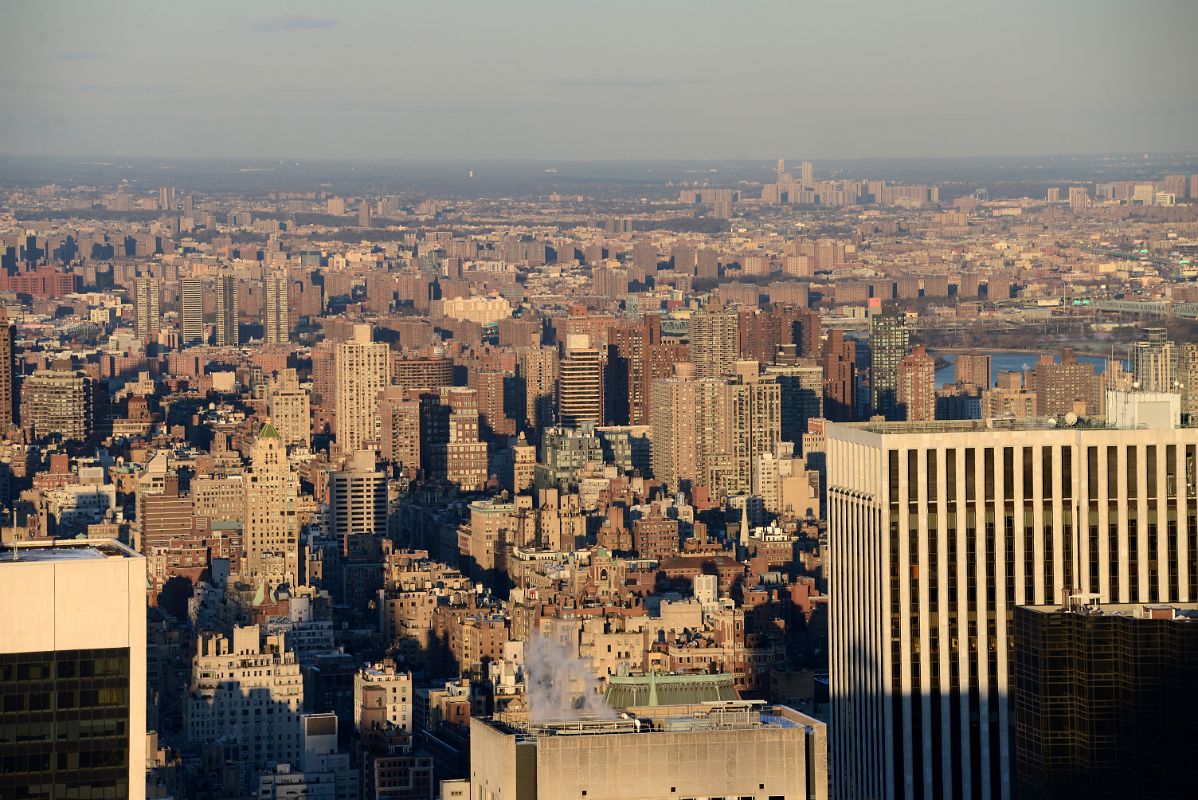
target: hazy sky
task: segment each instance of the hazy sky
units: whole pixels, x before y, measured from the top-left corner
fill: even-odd
[[[0,153],[183,156],[277,156],[291,158],[518,158],[557,159],[955,156],[1146,151],[1198,152],[1198,1],[1031,0],[858,2],[653,0],[533,0],[344,2],[0,2]]]

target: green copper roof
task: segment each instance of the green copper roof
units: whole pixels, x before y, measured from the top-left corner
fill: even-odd
[[[267,438],[280,439],[279,435],[276,429],[269,423],[265,423],[261,429],[259,434],[259,438]]]
[[[664,674],[657,673],[635,676],[609,676],[604,699],[611,708],[622,709],[636,706],[691,705],[712,701],[735,700],[741,699],[733,684],[733,675],[728,673]]]

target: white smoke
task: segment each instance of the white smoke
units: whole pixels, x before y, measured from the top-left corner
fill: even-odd
[[[597,680],[589,665],[558,640],[536,634],[526,642],[524,653],[524,671],[530,722],[536,723],[564,722],[585,719],[613,719],[617,716],[596,692]]]

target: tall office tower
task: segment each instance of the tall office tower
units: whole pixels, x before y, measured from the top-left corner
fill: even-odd
[[[288,367],[280,373],[277,379],[272,382],[268,399],[268,406],[271,422],[280,436],[284,447],[292,447],[311,448],[311,404],[308,390],[300,386],[294,369]]]
[[[85,372],[76,370],[38,370],[22,381],[20,416],[22,426],[36,439],[58,436],[67,441],[87,439],[92,433],[94,421],[93,381]]]
[[[153,340],[161,327],[160,300],[161,293],[158,279],[142,275],[134,280],[134,299],[136,327],[136,337],[143,342]]]
[[[1190,690],[1198,679],[1198,626],[1194,625],[1198,604],[1161,605],[1074,603],[1020,607],[1014,615],[1014,656],[1012,670],[1018,690],[1014,696],[1015,739],[1013,745],[1014,792],[1020,797],[1046,797],[1074,800],[1102,797],[1171,798],[1189,796],[1198,780],[1198,769],[1188,737],[1177,733],[1191,728],[1198,715],[1198,695]]]
[[[813,162],[805,161],[800,164],[800,179],[803,187],[808,188],[814,186],[813,171]]]
[[[470,719],[470,785],[465,797],[534,800],[561,797],[585,797],[589,800],[615,800],[630,797],[769,797],[790,800],[824,800],[827,796],[827,733],[824,723],[783,706],[762,706],[738,700],[706,706],[666,705],[638,709],[635,715],[569,721],[562,712],[534,715],[531,721],[512,725],[484,716]],[[562,705],[574,704],[574,697],[565,696]],[[705,759],[701,753],[720,754]]]
[[[1146,392],[1177,392],[1177,353],[1173,342],[1169,341],[1166,328],[1145,328],[1143,339],[1133,345],[1132,355],[1134,380],[1138,385],[1138,390]]]
[[[556,407],[557,383],[559,364],[558,352],[555,347],[545,347],[517,348],[517,379],[520,395],[517,399],[521,407],[524,424],[532,431],[538,431],[553,425]]]
[[[359,204],[358,217],[358,226],[364,228],[369,228],[371,225],[371,212],[369,204],[364,200]]]
[[[852,421],[855,417],[855,410],[857,403],[857,361],[856,344],[853,340],[844,338],[844,330],[829,330],[822,357],[824,376],[824,416],[831,421]]]
[[[388,386],[379,394],[380,438],[380,457],[391,464],[410,469],[418,469],[420,465],[420,413],[419,392],[398,386]]]
[[[222,633],[206,632],[201,634],[193,662],[185,719],[185,737],[191,745],[202,750],[219,742],[237,742],[237,747],[228,749],[230,759],[244,770],[243,781],[252,780],[259,771],[273,768],[278,763],[298,763],[302,755],[299,720],[304,698],[303,678],[294,651],[285,649],[283,633],[262,637],[258,626],[233,627],[231,640]]]
[[[956,383],[963,383],[977,386],[984,390],[991,388],[992,384],[992,360],[990,354],[969,354],[961,353],[956,355],[954,366]]]
[[[289,283],[286,275],[275,273],[264,278],[264,336],[267,344],[277,344],[288,343],[290,339],[290,324],[288,300]]]
[[[330,535],[343,541],[343,552],[348,552],[348,545],[344,543],[348,537],[356,535],[386,534],[387,529],[387,489],[386,474],[377,468],[374,450],[358,450],[351,455],[343,469],[328,474]]]
[[[780,397],[780,437],[801,447],[802,435],[807,432],[808,419],[824,417],[824,370],[811,359],[791,365],[773,365],[766,367],[765,374],[773,378],[778,385]]]
[[[235,347],[239,345],[238,321],[239,317],[238,304],[238,289],[236,276],[226,273],[218,277],[215,283],[216,297],[216,346],[221,347]]]
[[[1181,384],[1180,389],[1182,397],[1182,410],[1183,418],[1191,424],[1198,422],[1198,343],[1188,342],[1183,344],[1178,355],[1177,381]],[[0,357],[3,357],[3,345],[0,341]],[[0,396],[3,391],[3,385],[0,385]],[[0,364],[0,372],[4,366]],[[0,415],[4,410],[0,408]]]
[[[247,582],[263,585],[269,590],[281,583],[297,584],[300,575],[297,509],[299,490],[298,478],[288,462],[284,445],[276,430],[269,424],[263,427],[251,449],[251,467],[245,482],[244,542],[245,552],[243,571]]]
[[[898,370],[900,361],[909,353],[909,335],[905,313],[895,310],[891,310],[873,317],[870,324],[869,344],[871,360],[870,380],[871,392],[871,411],[873,415],[880,415],[891,421],[900,421],[906,418],[898,403]]]
[[[180,313],[182,333],[182,345],[186,347],[205,343],[205,331],[203,311],[204,291],[204,281],[199,278],[185,278],[180,281]]]
[[[740,349],[738,315],[734,312],[704,311],[691,316],[689,323],[689,341],[691,358],[695,366],[695,374],[698,379],[720,379],[731,373]]]
[[[0,715],[0,796],[8,798],[107,797],[143,799],[146,795],[146,560],[116,541],[85,539],[21,544],[0,548]]]
[[[599,426],[603,421],[602,404],[603,371],[599,350],[590,346],[589,337],[584,334],[572,334],[567,337],[559,365],[558,415],[560,424],[564,427],[575,427],[588,422]]]
[[[896,399],[904,420],[911,421],[930,421],[936,419],[935,374],[935,362],[922,345],[916,345],[912,352],[901,359],[898,366]]]
[[[336,407],[337,441],[342,453],[351,453],[378,441],[380,427],[378,411],[378,394],[387,386],[390,369],[390,352],[387,344],[372,342],[372,325],[356,324],[353,328],[353,338],[336,346]]]
[[[1059,602],[1070,596],[1126,603],[1193,601],[1198,595],[1198,505],[1198,429],[1072,428],[1037,420],[831,424],[826,429],[831,584],[838,598],[830,620],[833,753],[836,796],[845,798],[1012,797],[1009,758],[1014,746],[1010,641],[1015,606]]]
[[[0,308],[0,436],[7,436],[8,429],[16,422],[15,357],[15,326],[9,323],[6,309]]]

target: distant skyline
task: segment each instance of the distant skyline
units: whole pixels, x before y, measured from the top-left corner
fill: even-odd
[[[1198,25],[1198,3],[1181,0],[1132,4],[1104,0],[984,3],[914,0],[910,2],[604,2],[289,2],[177,4],[24,3],[0,1],[0,154],[307,159],[614,159],[911,158],[1067,153],[1198,152],[1198,54],[1191,42]]]

